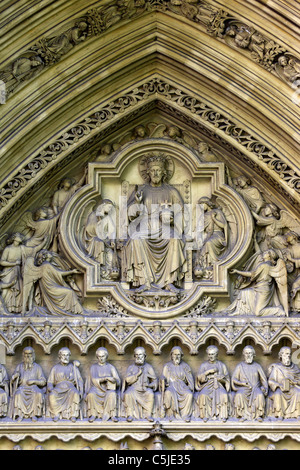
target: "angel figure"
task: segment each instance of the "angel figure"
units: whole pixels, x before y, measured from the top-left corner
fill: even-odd
[[[149,122],[147,128],[149,131],[149,138],[165,138],[170,139],[184,145],[185,146],[192,149],[197,149],[197,142],[192,135],[185,130],[178,127],[179,126],[172,125],[168,127],[165,124],[161,123]]]
[[[34,286],[37,281],[39,282],[39,288],[42,302],[53,315],[74,315],[83,313],[83,308],[79,301],[77,295],[71,287],[66,283],[65,278],[71,275],[80,273],[76,269],[65,271],[58,268],[55,262],[53,253],[43,250],[36,255],[35,259],[31,257],[27,259],[24,269],[23,312],[31,309],[33,305],[33,296]]]
[[[28,256],[34,256],[38,250],[42,248],[43,243],[34,248],[25,246],[24,241],[25,237],[19,233],[14,233],[6,239],[6,246],[3,251],[0,262],[2,269],[0,273],[0,289],[2,293],[2,301],[9,313],[21,313],[22,309],[22,293],[23,287],[22,266],[24,265],[25,261]]]
[[[83,236],[85,248],[89,256],[96,260],[101,266],[101,273],[103,277],[108,279],[116,273],[119,274],[119,265],[116,250],[116,231],[115,208],[114,204],[109,200],[103,200],[101,204],[89,215],[84,231]]]
[[[288,316],[289,311],[287,281],[287,272],[285,263],[274,250],[268,250],[262,253],[261,261],[252,271],[239,271],[235,269],[231,270],[229,274],[237,274],[247,279],[240,285],[238,296],[230,306],[224,311],[229,315],[244,315],[267,316],[271,315],[280,316]]]
[[[57,226],[58,216],[54,216],[53,212],[50,207],[42,206],[33,213],[27,212],[24,214],[20,223],[21,231],[25,236],[25,246],[33,249],[39,246],[39,249],[49,249],[53,242],[56,234],[56,230]]]
[[[87,168],[86,168],[83,175],[81,179],[76,183],[70,178],[64,178],[60,183],[58,189],[54,194],[52,200],[52,208],[55,215],[58,215],[63,209],[66,204],[79,188],[84,184],[87,174]]]
[[[200,239],[201,247],[197,254],[197,272],[201,272],[202,268],[204,276],[205,270],[211,270],[214,263],[222,257],[228,245],[228,233],[229,227],[225,216],[221,209],[217,208],[208,197],[202,197],[198,202],[202,209],[202,213],[198,236]]]
[[[282,250],[286,248],[287,244],[286,245],[285,232],[292,231],[300,235],[300,222],[292,216],[285,210],[280,210],[273,204],[267,204],[261,211],[259,215],[253,211],[252,213],[257,225],[256,238],[258,251],[264,251],[270,249]]]
[[[249,208],[257,214],[259,214],[260,211],[265,204],[265,202],[262,193],[254,186],[252,186],[250,179],[242,175],[235,178],[229,180],[229,184],[234,187],[234,188],[243,198],[247,204]]]
[[[275,69],[279,76],[285,80],[290,83],[293,83],[299,80],[300,80],[300,61],[298,60],[294,57],[287,54],[279,57]]]

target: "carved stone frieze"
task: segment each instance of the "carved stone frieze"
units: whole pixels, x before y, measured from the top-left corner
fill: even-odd
[[[100,8],[95,8],[90,10],[76,21],[71,28],[52,37],[44,37],[21,55],[0,72],[0,79],[5,83],[7,88],[6,93],[8,97],[25,82],[31,80],[44,69],[59,62],[63,57],[75,47],[90,38],[102,35],[114,25],[124,20],[131,20],[150,11],[162,11],[176,14],[203,26],[208,34],[225,42],[231,47],[239,49],[247,54],[249,58],[276,75],[285,82],[295,87],[295,82],[298,87],[300,59],[294,56],[284,47],[264,35],[250,25],[245,24],[233,17],[227,12],[212,5],[207,1],[200,0],[190,1],[161,1],[147,0],[139,1],[123,0]]]
[[[281,340],[286,339],[296,346],[300,345],[300,324],[298,318],[292,318],[284,320],[274,318],[267,321],[263,320],[241,318],[237,321],[221,318],[200,317],[196,320],[185,318],[178,320],[153,321],[149,320],[137,320],[131,317],[123,318],[119,321],[108,318],[98,318],[62,319],[51,317],[51,322],[47,319],[33,317],[26,319],[2,320],[0,326],[0,339],[7,349],[7,355],[14,355],[16,349],[27,339],[32,339],[41,346],[45,354],[50,354],[52,349],[66,337],[70,338],[73,344],[77,345],[81,354],[86,354],[90,347],[100,338],[105,339],[114,346],[118,354],[124,355],[126,348],[134,343],[136,339],[142,337],[153,350],[154,355],[159,355],[165,346],[174,339],[181,337],[183,342],[189,349],[191,354],[196,355],[200,346],[205,345],[208,340],[214,338],[225,347],[227,354],[234,355],[237,347],[243,343],[247,338],[254,339],[262,349],[265,355],[270,355],[272,350]]]

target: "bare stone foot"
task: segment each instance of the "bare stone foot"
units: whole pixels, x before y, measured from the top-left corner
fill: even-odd
[[[172,284],[170,284],[166,286],[166,291],[167,291],[178,294],[180,291],[181,290],[177,288]]]
[[[147,291],[148,290],[150,290],[150,286],[146,285],[142,285],[144,286],[141,286],[135,290],[135,294],[140,294]]]

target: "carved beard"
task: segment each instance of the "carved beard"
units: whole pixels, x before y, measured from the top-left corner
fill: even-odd
[[[143,366],[145,362],[143,359],[136,359],[135,364],[138,366]]]
[[[174,359],[173,361],[174,365],[180,365],[181,361],[180,359]]]
[[[28,361],[24,361],[24,369],[27,370],[31,370],[33,367],[34,361],[32,360]]]

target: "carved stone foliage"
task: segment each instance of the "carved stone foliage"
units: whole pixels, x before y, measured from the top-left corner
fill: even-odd
[[[124,318],[119,320],[113,316],[108,318],[102,318],[62,319],[54,317],[50,320],[42,318],[18,319],[3,321],[0,326],[0,338],[7,350],[7,355],[14,355],[16,350],[25,340],[31,338],[42,348],[46,355],[50,355],[52,350],[62,339],[67,337],[78,347],[81,354],[85,355],[100,337],[114,346],[119,355],[124,355],[126,350],[136,339],[141,338],[151,347],[155,355],[161,354],[164,348],[173,340],[180,337],[183,344],[187,346],[192,355],[196,355],[200,347],[213,337],[224,346],[228,355],[234,355],[237,348],[247,339],[253,339],[262,350],[264,355],[269,355],[274,347],[283,339],[287,339],[297,346],[300,345],[300,324],[297,318],[286,319],[283,323],[280,318],[275,318],[270,321],[240,318],[236,321],[226,318],[200,318],[196,319],[184,318],[177,320],[137,320],[133,318]]]
[[[254,158],[259,160],[265,168],[274,172],[274,176],[278,176],[298,193],[299,189],[299,175],[269,147],[247,131],[239,126],[233,121],[224,116],[200,99],[185,92],[159,78],[154,78],[123,96],[111,102],[104,105],[95,113],[73,126],[58,139],[54,141],[46,147],[31,161],[25,165],[8,181],[0,189],[0,209],[4,209],[13,202],[32,180],[38,177],[42,171],[60,159],[65,153],[70,151],[73,143],[82,143],[87,137],[91,138],[100,131],[102,126],[106,125],[114,117],[137,107],[143,102],[147,103],[157,98],[166,99],[170,102],[178,104],[184,111],[201,120],[205,125],[209,125],[230,136],[239,144],[252,153]],[[212,152],[200,143],[198,151],[204,155],[204,160],[213,161],[213,156],[208,156]],[[179,135],[182,144],[195,148],[193,141],[189,141],[187,133],[183,137]],[[177,141],[176,132],[170,129],[165,130],[171,139]]]
[[[59,33],[53,37],[45,37],[40,40],[0,72],[0,79],[5,83],[7,88],[6,92],[8,96],[25,82],[32,79],[46,67],[56,64],[68,52],[89,38],[101,35],[110,28],[121,21],[135,18],[147,12],[156,11],[168,12],[182,16],[205,27],[207,33],[225,42],[231,47],[244,51],[248,57],[289,84],[298,87],[300,64],[300,60],[294,56],[285,48],[248,25],[231,16],[228,12],[211,5],[208,1],[198,0],[169,0],[165,1],[159,0],[121,0],[99,8],[93,8],[75,22],[73,26],[67,30]]]

